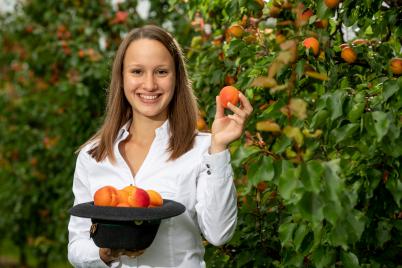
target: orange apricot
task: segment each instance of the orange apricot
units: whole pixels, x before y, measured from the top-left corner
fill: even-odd
[[[352,48],[347,46],[348,47],[344,47],[341,52],[341,58],[348,63],[351,64],[356,61],[357,58],[357,54],[356,53]]]
[[[104,186],[96,191],[94,195],[94,205],[101,206],[116,206],[118,202],[118,195],[117,190],[115,187],[111,186]]]
[[[327,7],[333,9],[331,8],[336,8],[338,5],[340,0],[324,0],[324,2]]]
[[[239,92],[235,87],[231,86],[226,86],[221,89],[219,96],[221,104],[224,108],[227,108],[229,102],[233,104],[233,105],[237,105],[239,101]]]
[[[307,48],[305,49],[310,49],[310,47],[313,51],[313,54],[316,55],[318,55],[319,51],[319,43],[317,39],[313,37],[308,37],[310,38],[306,38],[303,42],[303,45]]]
[[[118,207],[130,207],[130,205],[126,202],[121,202],[123,203],[119,203],[115,206]]]
[[[122,189],[117,191],[118,195],[118,203],[127,203],[129,191],[126,191]]]
[[[242,37],[244,33],[244,30],[242,26],[238,24],[233,24],[228,30],[231,35],[238,38]]]
[[[150,207],[158,207],[163,205],[163,199],[159,193],[157,191],[153,190],[146,190],[147,194],[148,193],[150,200],[149,208]]]
[[[390,68],[392,73],[396,75],[401,75],[402,73],[402,58],[392,58],[390,61]]]

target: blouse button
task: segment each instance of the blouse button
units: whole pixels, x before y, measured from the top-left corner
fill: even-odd
[[[205,165],[207,166],[205,167],[210,168],[210,165],[208,164]]]
[[[211,175],[211,171],[209,169],[207,172],[208,175]]]

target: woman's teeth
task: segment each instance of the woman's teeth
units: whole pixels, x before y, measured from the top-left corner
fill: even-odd
[[[159,96],[157,95],[144,95],[140,94],[140,97],[144,99],[151,100],[153,100],[157,98]]]

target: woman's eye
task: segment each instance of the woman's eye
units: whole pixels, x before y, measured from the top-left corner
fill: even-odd
[[[163,76],[167,75],[168,73],[168,71],[166,70],[158,70],[157,73],[158,75]]]
[[[142,73],[142,71],[138,69],[135,69],[130,72],[133,74],[138,75]]]

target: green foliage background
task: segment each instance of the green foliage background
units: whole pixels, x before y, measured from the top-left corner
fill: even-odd
[[[21,6],[18,13],[0,15],[0,187],[0,240],[12,241],[19,249],[21,266],[27,263],[27,255],[35,256],[37,267],[45,267],[54,262],[66,260],[68,209],[72,203],[71,185],[75,159],[74,151],[98,128],[103,112],[111,61],[123,34],[132,28],[147,23],[169,26],[185,50],[194,88],[198,97],[203,119],[210,125],[214,114],[214,97],[224,85],[232,83],[249,97],[254,107],[254,112],[248,123],[246,134],[230,146],[239,200],[238,228],[233,239],[223,247],[207,246],[206,258],[208,267],[402,267],[402,213],[401,207],[402,191],[401,167],[402,141],[400,134],[402,119],[402,79],[389,70],[389,59],[401,56],[402,10],[399,1],[358,1],[344,0],[340,8],[328,9],[322,1],[303,1],[303,8],[297,1],[272,1],[263,5],[258,0],[214,1],[151,1],[151,14],[145,21],[136,12],[137,0],[118,5],[121,14],[106,1],[49,1],[32,0]],[[357,61],[350,65],[342,60],[339,46],[344,42],[341,24],[354,27],[357,38],[367,39],[366,44],[349,44],[357,54]],[[317,56],[304,48],[302,41],[312,35],[320,41],[320,52]],[[228,29],[234,23],[241,24],[245,31],[241,37],[230,36]],[[303,22],[300,14],[308,8],[315,14]],[[327,28],[319,28],[316,23],[321,20],[328,20]],[[279,44],[277,35],[281,33],[286,41]]]

